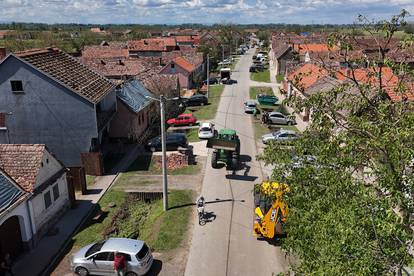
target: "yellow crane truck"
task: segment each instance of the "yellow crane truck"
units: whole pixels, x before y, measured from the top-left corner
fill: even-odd
[[[285,235],[283,228],[283,224],[287,221],[288,213],[288,207],[282,196],[290,191],[289,186],[286,184],[276,182],[264,181],[260,184],[256,184],[254,189],[255,209],[254,211],[255,215],[255,220],[253,226],[253,233],[258,238],[273,239]]]

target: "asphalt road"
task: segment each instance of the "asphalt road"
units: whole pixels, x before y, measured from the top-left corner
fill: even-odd
[[[286,271],[288,267],[285,256],[278,247],[270,244],[265,241],[259,241],[252,235],[253,213],[254,206],[252,190],[255,183],[259,183],[262,179],[262,172],[260,166],[255,157],[257,153],[252,123],[250,115],[244,114],[243,104],[249,97],[249,88],[250,82],[248,70],[252,60],[253,49],[247,54],[241,57],[231,77],[237,80],[237,84],[229,85],[224,89],[216,117],[214,121],[217,129],[225,127],[235,129],[238,133],[241,140],[241,149],[242,169],[235,172],[227,171],[225,167],[218,169],[211,168],[211,149],[209,153],[202,189],[202,194],[207,202],[206,211],[211,221],[204,226],[198,226],[198,218],[194,217],[195,225],[185,275],[189,276],[198,275],[204,276],[237,275],[256,276],[275,275],[280,272]]]

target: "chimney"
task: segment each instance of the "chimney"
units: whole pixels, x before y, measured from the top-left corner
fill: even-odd
[[[125,65],[123,61],[120,59],[119,59],[118,63],[119,61],[119,65]]]
[[[0,47],[0,61],[2,61],[6,56],[6,48],[4,47]]]
[[[162,66],[162,58],[160,56],[159,61],[159,65]]]

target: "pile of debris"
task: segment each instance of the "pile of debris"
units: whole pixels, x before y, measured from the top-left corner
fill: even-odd
[[[173,153],[167,156],[167,169],[172,170],[173,170],[185,167],[189,165],[188,158],[188,156],[184,154],[174,153]],[[161,169],[162,167],[162,157],[160,156],[154,156],[155,158],[155,163],[154,163],[156,167]]]

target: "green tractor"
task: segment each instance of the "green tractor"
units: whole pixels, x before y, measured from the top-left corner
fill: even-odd
[[[235,130],[229,129],[221,129],[216,137],[209,139],[207,143],[207,147],[214,149],[211,162],[213,168],[219,168],[218,163],[225,163],[228,169],[236,170],[239,166],[240,158],[240,141],[238,136]]]

